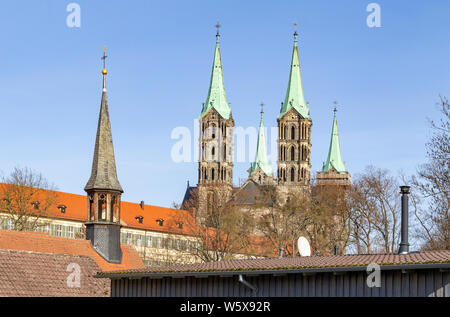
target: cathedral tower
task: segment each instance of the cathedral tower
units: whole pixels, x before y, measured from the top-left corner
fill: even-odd
[[[316,184],[321,186],[324,185],[340,185],[346,187],[351,184],[351,178],[346,168],[341,156],[337,123],[336,114],[337,111],[335,107],[334,112],[334,116],[332,128],[331,137],[328,155],[326,163],[325,162],[323,166],[322,171],[316,174]]]
[[[224,84],[219,42],[220,35],[219,30],[220,25],[217,25],[216,44],[209,89],[207,98],[204,104],[199,118],[200,134],[199,147],[198,188],[199,202],[197,220],[203,222],[206,212],[212,208],[216,208],[221,206],[227,202],[231,197],[233,180],[233,133],[234,121],[232,117],[231,110],[226,98]]]
[[[106,53],[103,55],[104,67],[102,71],[103,79],[103,87],[96,139],[93,160],[91,175],[89,180],[84,188],[87,193],[87,210],[86,237],[97,252],[110,263],[121,263],[122,254],[120,246],[120,209],[121,195],[123,191],[117,177],[115,159],[112,138],[106,91],[106,78],[107,72],[105,68]]]
[[[255,161],[251,165],[249,172],[249,178],[259,184],[272,185],[273,183],[273,171],[268,158],[267,152],[267,148],[264,123],[263,120],[263,104],[261,104],[261,116],[257,144],[257,148],[255,157]]]
[[[294,194],[301,193],[309,188],[310,180],[310,175],[311,131],[312,121],[310,117],[309,109],[304,99],[299,62],[297,35],[297,31],[294,34],[294,45],[291,64],[288,86],[285,99],[281,106],[281,109],[277,119],[278,125],[278,174],[277,181],[279,189],[288,194]]]

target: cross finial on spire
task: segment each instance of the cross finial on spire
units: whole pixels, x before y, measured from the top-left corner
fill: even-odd
[[[297,40],[297,34],[298,36],[297,29],[298,23],[296,22],[294,22],[294,37],[296,42]]]
[[[101,58],[103,61],[103,70],[106,70],[106,57],[107,59],[106,50],[106,46],[104,46],[104,53],[102,57]]]
[[[261,116],[262,117],[264,112],[263,109],[264,104],[262,101],[260,105],[261,107],[261,112],[260,110]]]
[[[338,101],[336,100],[333,102],[335,106],[334,107],[334,111],[333,109],[335,115],[337,111],[337,107]]]
[[[217,34],[219,37],[220,33],[219,35],[219,30],[221,26],[218,21],[217,24],[215,26],[217,29]]]

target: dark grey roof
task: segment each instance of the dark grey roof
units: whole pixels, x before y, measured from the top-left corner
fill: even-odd
[[[192,186],[188,186],[185,193],[181,206],[182,209],[186,208],[188,203],[194,203],[188,201],[193,197],[195,197],[194,192],[195,191],[197,190],[197,187]]]
[[[109,116],[107,99],[105,85],[105,78],[104,83],[98,125],[93,161],[91,175],[89,180],[85,187],[85,190],[97,189],[116,190],[122,192],[124,192],[118,180],[117,176],[114,152]]]
[[[241,188],[234,192],[230,203],[241,205],[246,205],[250,204],[252,205],[258,203],[263,203],[263,199],[267,200],[266,199],[261,191],[261,186],[269,186],[267,185],[260,185],[250,179],[243,184]],[[269,203],[267,201],[265,203]]]

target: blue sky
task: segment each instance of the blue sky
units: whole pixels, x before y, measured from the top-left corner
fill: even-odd
[[[192,127],[206,98],[215,43],[215,23],[221,22],[221,48],[225,85],[236,126],[258,126],[260,101],[265,101],[265,126],[275,126],[278,113],[286,91],[293,41],[293,21],[299,22],[300,58],[305,98],[309,101],[312,120],[312,174],[320,169],[327,154],[331,129],[333,101],[339,100],[338,121],[343,159],[351,175],[361,172],[367,164],[412,173],[425,159],[425,144],[429,135],[427,119],[436,117],[439,94],[450,96],[450,80],[449,1],[375,1],[381,6],[381,28],[369,28],[366,23],[368,1],[147,1],[53,0],[31,1],[1,1],[0,8],[0,30],[2,45],[0,52],[0,170],[6,175],[16,166],[26,166],[41,172],[62,191],[81,194],[90,174],[101,93],[101,55],[105,44],[108,49],[108,97],[119,180],[124,188],[124,200],[167,206],[182,199],[188,178],[193,185],[197,180],[197,163],[173,163],[169,153],[176,140],[171,139],[171,131],[178,126]],[[69,28],[66,24],[66,5],[75,1],[81,6],[81,28]],[[235,164],[234,180],[245,179],[250,162]]]

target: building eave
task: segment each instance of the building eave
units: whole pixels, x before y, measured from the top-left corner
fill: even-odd
[[[294,274],[309,274],[332,273],[339,273],[367,271],[367,265],[361,265],[359,266],[352,266],[336,267],[332,266],[328,267],[289,269],[284,268],[267,270],[262,269],[258,270],[239,270],[239,269],[219,271],[201,271],[197,272],[193,271],[185,272],[102,272],[97,273],[94,277],[99,278],[108,278],[116,280],[124,278],[133,279],[148,278],[153,279],[194,277],[198,278],[214,276],[230,277],[240,275],[254,275],[252,276],[267,275]],[[444,263],[405,264],[393,265],[387,265],[379,264],[380,270],[384,271],[401,270],[412,270],[433,269],[450,270],[450,262]]]

